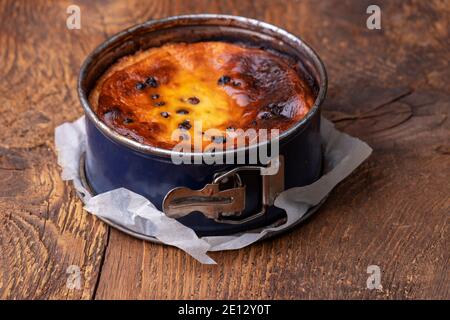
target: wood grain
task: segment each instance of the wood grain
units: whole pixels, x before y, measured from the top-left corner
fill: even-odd
[[[164,1],[75,1],[81,8],[82,30],[68,30],[65,25],[69,1],[17,1],[1,0],[0,8],[0,155],[0,299],[136,299],[215,298],[294,299],[323,298],[356,299],[450,299],[449,244],[450,182],[450,85],[447,78],[450,73],[450,1],[376,1],[382,9],[382,31],[366,29],[366,8],[373,1],[248,1],[244,0]],[[317,49],[327,66],[330,83],[324,114],[342,130],[366,140],[374,149],[373,156],[337,187],[321,210],[301,227],[281,236],[238,251],[212,253],[218,266],[203,266],[179,250],[143,242],[111,229],[84,211],[71,185],[61,181],[54,151],[53,130],[61,122],[74,120],[83,113],[76,96],[76,80],[79,67],[86,55],[107,37],[131,25],[151,19],[177,14],[201,12],[236,14],[257,18],[278,25],[300,36]],[[383,290],[366,289],[367,267],[374,264],[381,267]],[[70,289],[66,284],[69,265],[78,265],[81,271],[82,285],[80,289]]]

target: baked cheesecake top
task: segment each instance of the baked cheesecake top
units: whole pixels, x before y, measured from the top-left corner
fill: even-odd
[[[170,150],[181,141],[172,139],[172,133],[177,129],[188,133],[193,137],[195,133],[201,136],[203,146],[212,143],[222,143],[226,141],[227,131],[239,129],[279,129],[280,133],[286,130],[305,116],[314,102],[314,96],[311,89],[292,62],[270,51],[223,42],[200,42],[196,43],[173,43],[139,52],[122,58],[108,69],[99,79],[89,98],[91,106],[101,120],[118,133],[145,144]],[[213,136],[206,134],[209,129],[217,129]]]

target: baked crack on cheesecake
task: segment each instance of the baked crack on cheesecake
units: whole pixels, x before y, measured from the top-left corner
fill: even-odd
[[[89,100],[91,106],[101,120],[118,133],[144,144],[165,149],[172,149],[180,140],[172,140],[172,133],[179,128],[192,136],[196,134],[202,137],[204,146],[212,143],[226,143],[227,131],[238,129],[279,129],[280,133],[286,130],[304,117],[313,105],[315,98],[311,87],[295,62],[271,51],[224,42],[198,42],[196,43],[173,43],[139,52],[122,58],[113,65],[100,77],[90,95]],[[204,134],[210,129],[216,129],[217,133],[213,135]],[[200,129],[193,125],[199,121],[203,124]]]

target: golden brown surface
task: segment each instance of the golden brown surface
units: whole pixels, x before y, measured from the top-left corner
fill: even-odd
[[[2,0],[0,6],[0,200],[0,299],[398,299],[450,299],[450,239],[449,234],[450,182],[450,50],[449,35],[450,9],[446,1],[375,1],[382,7],[382,30],[368,30],[365,23],[367,6],[373,1],[235,0],[98,1],[76,0],[82,11],[82,30],[68,30],[65,25],[65,9],[75,1],[30,1]],[[83,114],[76,90],[79,67],[90,52],[108,37],[134,24],[157,18],[195,12],[216,12],[249,16],[272,23],[302,37],[316,49],[327,66],[330,87],[322,113],[341,130],[363,139],[374,149],[373,155],[331,192],[326,202],[308,222],[287,233],[240,250],[211,253],[218,266],[202,266],[179,249],[138,240],[108,226],[85,211],[71,183],[62,181],[54,149],[54,127],[68,121],[74,121]],[[367,290],[367,266],[380,265],[382,290]],[[80,288],[66,286],[71,265],[80,267]]]
[[[192,138],[196,134],[203,139],[203,145],[224,140],[227,129],[275,128],[283,131],[302,118],[309,110],[314,102],[314,98],[308,85],[299,76],[286,60],[270,52],[223,42],[200,42],[191,44],[181,43],[168,44],[158,48],[154,48],[125,57],[111,67],[100,79],[90,96],[91,105],[101,119],[109,126],[121,134],[141,142],[158,147],[169,148],[178,143],[178,139],[172,139],[172,134],[178,129],[187,130]],[[208,131],[215,128],[216,132]]]

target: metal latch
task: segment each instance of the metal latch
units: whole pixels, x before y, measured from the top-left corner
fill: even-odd
[[[242,224],[255,219],[265,214],[269,206],[273,205],[275,199],[284,189],[284,158],[280,156],[271,160],[267,167],[261,166],[245,166],[237,167],[227,172],[217,174],[211,183],[199,190],[194,190],[184,187],[178,187],[170,190],[164,199],[163,204],[163,211],[168,217],[175,218],[179,218],[189,214],[195,211],[199,211],[209,219],[213,219],[217,222],[232,224]],[[262,178],[262,193],[261,197],[262,207],[259,212],[244,219],[228,219],[225,217],[239,217],[245,209],[246,187],[243,183],[239,173],[245,171],[258,171]]]

